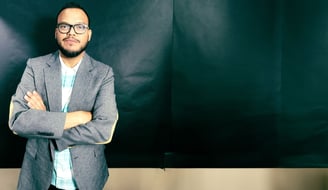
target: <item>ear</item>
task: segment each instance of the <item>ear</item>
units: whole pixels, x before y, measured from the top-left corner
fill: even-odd
[[[92,32],[91,28],[88,32],[88,41],[90,41],[92,36]]]

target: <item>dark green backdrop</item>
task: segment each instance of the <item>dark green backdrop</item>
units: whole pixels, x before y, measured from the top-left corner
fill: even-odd
[[[93,57],[113,67],[116,79],[116,90],[120,119],[112,143],[107,146],[106,153],[110,167],[306,167],[327,167],[328,160],[328,1],[324,0],[155,0],[81,0],[80,2],[89,12],[94,36],[87,50]],[[9,101],[20,79],[27,58],[42,55],[56,50],[54,38],[55,15],[66,0],[46,1],[1,0],[0,13],[0,91],[2,114],[1,113],[0,144],[0,167],[20,167],[25,147],[25,139],[13,135],[7,126]]]

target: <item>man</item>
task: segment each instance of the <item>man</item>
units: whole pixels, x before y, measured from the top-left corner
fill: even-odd
[[[108,177],[108,170],[104,153],[105,144],[110,142],[113,134],[118,117],[115,98],[113,73],[110,67],[91,58],[85,51],[87,45],[91,38],[92,32],[89,26],[89,17],[87,13],[80,5],[73,3],[68,3],[57,13],[57,26],[55,30],[55,37],[58,45],[59,51],[40,57],[29,59],[25,70],[16,91],[12,98],[10,109],[9,124],[10,129],[16,134],[27,138],[26,149],[18,183],[18,189],[29,190],[63,189],[98,190],[103,189]]]

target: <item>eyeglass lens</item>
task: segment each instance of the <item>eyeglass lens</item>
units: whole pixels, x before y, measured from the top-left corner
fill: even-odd
[[[64,33],[68,33],[72,30],[70,29],[73,28],[75,32],[75,33],[80,34],[84,33],[88,28],[86,25],[82,24],[77,24],[73,25],[62,23],[63,24],[58,24],[57,28],[59,29],[59,32]]]

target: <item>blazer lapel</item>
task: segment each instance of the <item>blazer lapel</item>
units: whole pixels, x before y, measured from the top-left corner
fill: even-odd
[[[72,92],[71,97],[69,104],[68,109],[72,111],[73,110],[79,109],[79,105],[83,102],[83,97],[85,97],[88,93],[88,87],[93,77],[91,71],[93,67],[91,63],[90,57],[85,52],[85,54],[77,72]]]
[[[45,83],[49,108],[52,111],[61,111],[61,99],[62,95],[61,82],[61,73],[60,62],[58,56],[58,52],[53,54],[53,56],[47,63],[49,67],[48,67],[44,69],[44,73]]]

